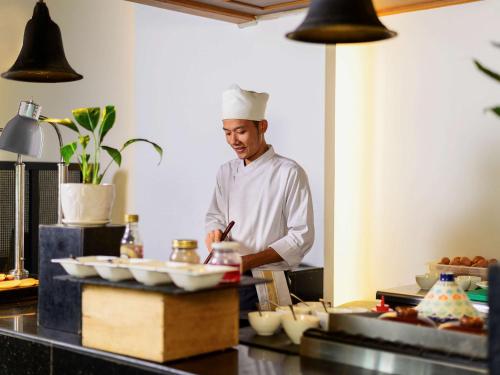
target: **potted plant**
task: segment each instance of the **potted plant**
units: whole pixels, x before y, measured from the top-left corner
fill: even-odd
[[[71,225],[104,225],[109,223],[115,193],[113,184],[102,184],[103,177],[114,162],[120,167],[122,159],[122,152],[131,145],[138,142],[145,142],[151,145],[160,155],[160,162],[164,152],[160,146],[146,139],[139,138],[129,139],[118,149],[104,144],[105,137],[115,124],[116,116],[115,106],[109,105],[102,110],[96,107],[75,109],[71,112],[75,120],[69,119],[46,119],[42,121],[54,123],[64,126],[77,133],[77,138],[72,142],[63,146],[60,151],[65,163],[69,165],[74,159],[79,165],[82,176],[82,183],[66,183],[61,185],[61,201],[64,219],[63,223]],[[109,156],[110,160],[105,165],[101,161],[103,154]]]
[[[488,76],[492,78],[498,82],[500,82],[500,73],[498,73],[494,71],[487,68],[478,61],[474,59],[474,62],[477,68],[482,72]],[[487,109],[488,111],[492,111],[495,114],[500,117],[500,105],[498,105]],[[500,43],[492,43],[494,46],[500,48]]]

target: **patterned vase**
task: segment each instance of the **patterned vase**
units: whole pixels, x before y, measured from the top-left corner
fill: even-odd
[[[453,273],[441,273],[439,281],[431,288],[422,301],[416,308],[421,314],[439,322],[458,320],[464,316],[475,317],[479,315],[477,310],[473,307],[468,297],[459,285],[455,282]]]

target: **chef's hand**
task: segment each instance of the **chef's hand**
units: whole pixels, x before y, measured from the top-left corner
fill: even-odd
[[[216,242],[220,242],[222,235],[222,231],[220,230],[214,230],[210,232],[209,232],[206,237],[205,239],[205,243],[208,251],[211,252],[212,250],[212,243]]]

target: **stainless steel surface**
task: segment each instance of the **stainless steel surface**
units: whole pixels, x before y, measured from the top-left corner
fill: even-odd
[[[68,168],[60,151],[60,160],[58,164],[58,219],[57,224],[62,225],[63,214],[62,210],[61,197],[61,184],[68,182]],[[62,135],[59,128],[55,123],[51,122],[46,122],[53,128],[56,133],[58,140],[59,146],[59,150],[61,150],[63,146],[63,142]],[[40,119],[47,120],[48,118],[44,116],[40,116]]]
[[[428,349],[443,351],[468,357],[482,359],[487,359],[488,349],[488,345],[487,336],[471,334],[453,331],[440,330],[433,328],[382,320],[372,317],[351,315],[349,314],[336,314],[329,320],[330,324],[329,331],[341,331],[353,335],[362,335],[366,337],[400,343]]]
[[[66,183],[68,178],[68,166],[62,161],[58,163],[58,220],[57,224],[62,225],[63,213],[62,209],[61,196],[61,184]]]
[[[321,339],[303,336],[300,348],[300,354],[302,356],[355,366],[374,371],[390,374],[417,374],[422,375],[427,374],[452,375],[485,374],[489,373],[486,368],[480,368],[465,364],[457,363],[441,362],[436,360],[369,348],[337,342],[326,341]]]
[[[18,154],[18,158],[16,164],[16,194],[15,231],[15,268],[9,272],[12,275],[17,279],[22,279],[28,277],[29,273],[28,271],[24,269],[24,202],[25,172],[25,165],[22,161],[22,156]]]

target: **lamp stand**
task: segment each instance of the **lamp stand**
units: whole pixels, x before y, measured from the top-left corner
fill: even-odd
[[[68,176],[68,166],[63,162],[65,161],[60,161],[58,164],[58,220],[57,224],[62,225],[63,214],[62,210],[61,195],[61,185],[67,182]]]
[[[15,165],[15,183],[16,187],[15,194],[16,202],[15,206],[16,210],[15,215],[15,268],[8,273],[12,275],[17,279],[22,279],[29,276],[29,272],[24,267],[24,215],[25,169],[25,165],[20,154],[18,154],[17,161]]]

